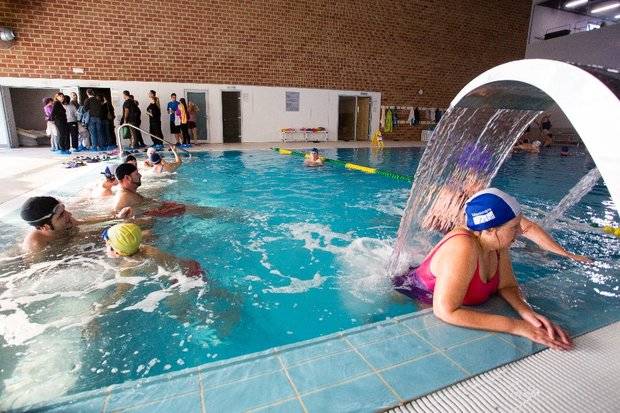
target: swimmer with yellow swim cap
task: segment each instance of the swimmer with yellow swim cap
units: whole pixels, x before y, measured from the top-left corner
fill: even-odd
[[[189,277],[200,277],[205,274],[198,261],[182,259],[164,252],[153,246],[142,244],[142,230],[137,224],[131,223],[120,223],[105,229],[101,234],[102,238],[106,243],[106,251],[109,258],[126,258],[131,257],[132,260],[143,260],[150,258],[163,267],[171,270],[177,267],[181,267],[185,275]]]
[[[141,229],[138,225],[131,223],[120,223],[105,229],[102,233],[102,237],[106,242],[108,255],[112,257],[121,256],[131,256],[138,252],[140,248],[142,240],[142,233]]]

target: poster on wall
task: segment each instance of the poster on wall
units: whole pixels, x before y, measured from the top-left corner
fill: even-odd
[[[287,112],[291,111],[295,112],[299,111],[300,92],[286,92],[286,110]]]

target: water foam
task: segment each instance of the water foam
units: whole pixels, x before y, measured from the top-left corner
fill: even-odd
[[[288,286],[278,287],[272,287],[261,290],[265,293],[290,294],[294,294],[303,293],[308,291],[313,288],[318,288],[325,282],[326,278],[322,276],[317,272],[312,279],[308,280],[304,280],[293,277],[287,277],[290,279],[290,283]]]

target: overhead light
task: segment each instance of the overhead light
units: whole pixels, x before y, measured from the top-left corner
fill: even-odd
[[[610,10],[620,7],[620,3],[616,2],[617,3],[608,4],[598,7],[592,9],[591,12],[592,13],[599,13]]]
[[[572,0],[574,1],[570,1],[565,4],[564,7],[568,9],[577,7],[578,6],[585,4],[589,1],[587,0]]]
[[[620,19],[620,14],[616,15],[615,14],[614,19]]]

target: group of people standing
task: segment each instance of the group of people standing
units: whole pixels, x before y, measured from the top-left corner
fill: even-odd
[[[87,100],[80,106],[76,92],[72,92],[70,97],[60,92],[53,97],[45,98],[43,110],[47,124],[47,133],[51,139],[51,150],[65,154],[85,150],[108,150],[116,146],[114,128],[115,110],[106,95],[96,95],[93,89],[87,89]],[[185,147],[190,146],[192,140],[198,140],[196,120],[199,109],[197,105],[182,98],[178,100],[176,94],[172,93],[166,109],[169,116],[170,130],[175,137],[176,144]],[[141,148],[146,146],[140,131],[142,113],[138,102],[130,92],[126,90],[122,92],[124,100],[120,124],[131,124],[136,128],[124,128],[122,137],[130,139],[130,148]],[[149,120],[149,131],[156,146],[163,145],[164,139],[161,124],[162,111],[159,98],[153,89],[148,94],[150,102],[146,110]]]
[[[189,147],[191,144],[191,139],[197,140],[196,118],[199,110],[197,106],[192,102],[187,103],[185,99],[181,98],[177,101],[176,93],[172,93],[170,101],[167,106],[167,111],[169,115],[170,131],[175,137],[176,144],[183,147]],[[150,102],[146,109],[146,113],[149,118],[149,132],[153,140],[154,146],[160,146],[164,144],[164,139],[161,124],[161,118],[162,114],[160,100],[155,90],[150,90],[148,95]],[[138,103],[130,93],[126,89],[123,93],[124,102],[123,107],[123,116],[120,124],[129,123],[139,128],[141,123],[141,111]],[[126,137],[130,138],[131,142],[130,146],[133,148],[145,147],[141,133],[137,128],[127,128]]]
[[[105,150],[115,146],[114,134],[113,130],[115,114],[113,106],[105,96],[96,96],[92,89],[87,89],[87,98],[83,105],[79,105],[77,93],[73,92],[69,96],[59,92],[55,94],[53,98],[47,96],[43,101],[43,110],[45,119],[47,123],[47,133],[50,137],[51,151],[58,151],[62,154],[70,154],[72,150],[76,152],[89,149],[96,150]]]
[[[167,111],[169,115],[170,127],[171,133],[175,135],[176,143],[186,147],[191,144],[190,133],[195,141],[197,138],[197,131],[196,122],[197,114],[199,110],[197,106],[192,102],[187,103],[185,99],[181,97],[177,102],[177,97],[175,93],[172,93],[167,107]]]

